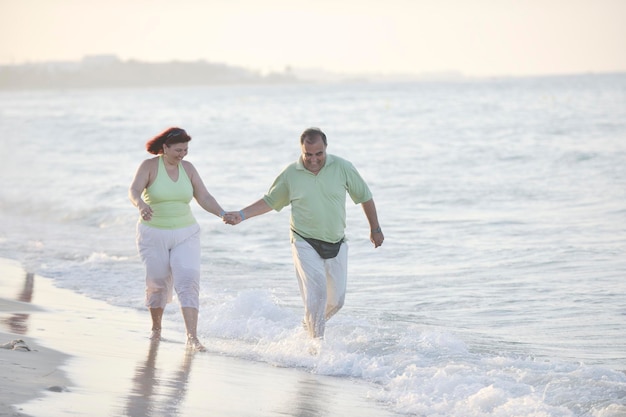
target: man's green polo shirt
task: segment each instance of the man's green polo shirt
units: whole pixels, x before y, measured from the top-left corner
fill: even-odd
[[[303,164],[302,158],[286,167],[276,179],[263,199],[272,209],[279,211],[287,205],[291,205],[291,217],[290,226],[303,236],[334,243],[343,238],[346,225],[346,192],[356,205],[372,199],[371,191],[354,166],[349,161],[333,155],[327,154],[324,167],[316,175],[306,169]],[[301,239],[296,234],[295,239]]]

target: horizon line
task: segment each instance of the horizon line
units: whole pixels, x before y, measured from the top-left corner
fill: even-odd
[[[176,63],[186,64],[203,63],[215,65],[219,65],[270,74],[276,74],[292,72],[309,71],[330,76],[357,77],[375,77],[390,78],[397,77],[432,78],[463,79],[516,78],[522,78],[587,75],[614,75],[626,73],[626,69],[606,70],[602,71],[592,70],[585,70],[566,72],[542,72],[522,74],[515,74],[468,75],[459,70],[451,69],[416,71],[391,71],[373,70],[351,71],[339,71],[316,67],[300,67],[285,63],[282,70],[272,70],[262,71],[252,67],[217,61],[211,61],[204,58],[192,59],[146,60],[135,58],[122,59],[116,54],[88,54],[79,59],[62,59],[34,61],[27,60],[20,62],[4,63],[0,61],[0,67],[15,67],[33,65],[86,64],[110,63],[114,62],[121,63],[169,64]]]

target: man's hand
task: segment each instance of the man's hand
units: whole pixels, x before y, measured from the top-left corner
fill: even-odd
[[[377,228],[371,231],[370,237],[370,241],[374,244],[375,248],[381,246],[384,240],[384,235],[381,230],[380,227]]]
[[[226,212],[223,217],[224,224],[235,225],[239,224],[242,220],[242,218],[239,212],[235,211],[230,211],[232,212]]]

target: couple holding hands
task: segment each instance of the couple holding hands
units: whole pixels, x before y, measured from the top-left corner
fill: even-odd
[[[146,270],[146,303],[152,318],[152,340],[160,340],[162,318],[165,306],[171,301],[175,289],[180,303],[187,334],[187,347],[199,351],[206,350],[197,337],[200,267],[200,229],[191,211],[190,202],[193,197],[203,209],[222,218],[226,224],[235,225],[245,220],[291,205],[290,240],[296,275],[304,305],[304,325],[311,338],[323,338],[326,322],[343,307],[346,292],[348,244],[343,240],[346,223],[345,201],[347,193],[355,204],[361,204],[370,226],[370,240],[376,248],[382,244],[384,239],[370,189],[353,165],[345,159],[326,153],[327,137],[319,128],[308,128],[300,136],[301,156],[282,171],[262,198],[239,211],[225,212],[213,196],[209,193],[194,166],[183,158],[188,154],[188,142],[192,139],[185,130],[173,126],[146,142],[146,150],[157,156],[141,162],[130,187],[128,196],[141,215],[137,228],[137,249]]]

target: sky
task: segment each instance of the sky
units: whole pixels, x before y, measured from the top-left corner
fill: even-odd
[[[121,59],[154,62],[203,60],[243,67],[261,72],[282,71],[288,67],[296,69],[318,69],[347,74],[428,74],[453,71],[466,76],[514,76],[626,71],[626,0],[169,0],[0,0],[0,65],[50,61],[79,61],[86,55],[115,54]]]

